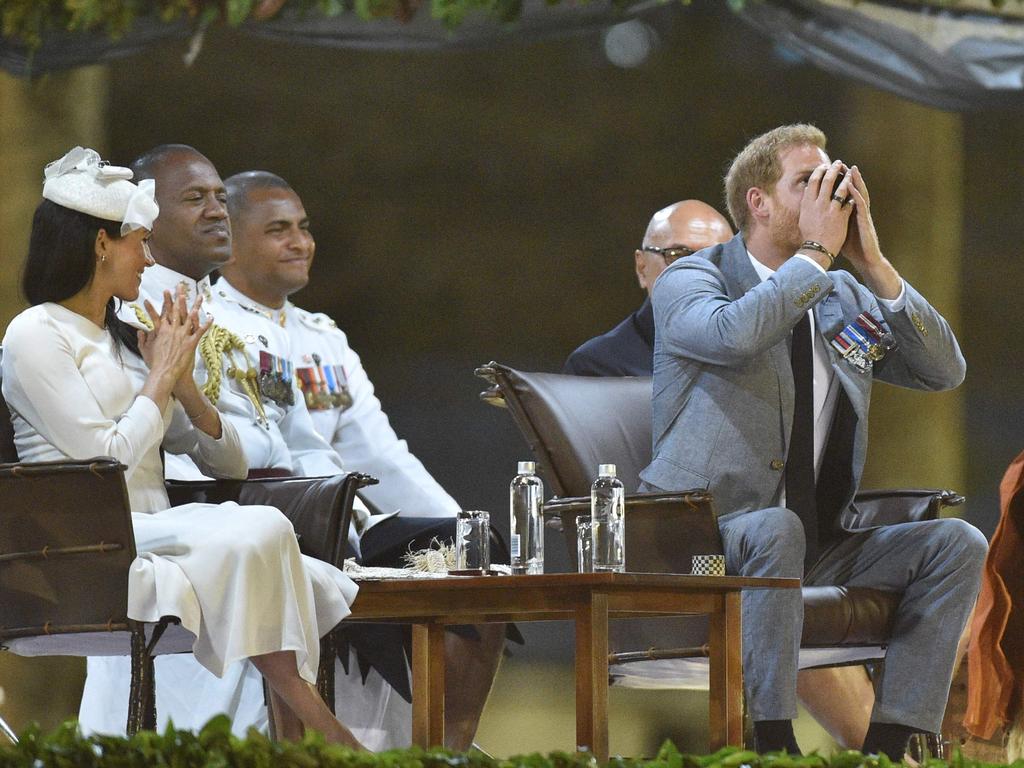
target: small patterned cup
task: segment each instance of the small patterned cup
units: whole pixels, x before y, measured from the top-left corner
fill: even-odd
[[[725,563],[725,556],[721,554],[701,554],[693,556],[691,574],[701,576],[724,576],[726,572]]]

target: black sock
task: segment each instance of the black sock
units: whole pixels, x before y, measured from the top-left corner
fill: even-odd
[[[763,754],[769,752],[785,751],[792,755],[801,755],[800,751],[796,741],[791,720],[764,720],[753,722],[754,732],[757,752]]]
[[[871,721],[869,726],[862,749],[863,754],[886,754],[893,762],[899,762],[904,756],[910,736],[915,733],[920,732],[918,729],[896,723],[881,723]]]

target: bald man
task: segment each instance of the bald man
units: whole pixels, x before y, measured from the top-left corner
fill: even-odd
[[[671,205],[655,213],[648,226],[640,248],[634,252],[636,275],[640,286],[648,294],[640,308],[607,333],[589,340],[574,351],[566,361],[562,373],[589,376],[652,376],[654,320],[650,294],[656,279],[666,267],[674,261],[707,247],[726,242],[732,238],[733,232],[727,220],[712,207],[698,200],[686,200]]]

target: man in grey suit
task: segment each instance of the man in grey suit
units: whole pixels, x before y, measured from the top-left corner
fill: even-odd
[[[979,531],[961,520],[949,519],[858,530],[853,502],[867,453],[868,408],[873,379],[922,390],[947,390],[962,383],[965,362],[948,323],[882,256],[872,220],[867,187],[858,167],[829,161],[822,132],[806,124],[777,128],[751,141],[734,160],[726,178],[726,200],[739,235],[673,264],[660,275],[652,292],[656,330],[653,379],[654,460],[641,474],[643,491],[709,488],[715,496],[730,574],[800,577],[808,584],[840,584],[896,590],[903,594],[863,751],[902,757],[910,733],[938,731],[948,692],[957,642],[976,597],[986,543]],[[797,659],[803,617],[801,596],[797,590],[764,590],[745,593],[743,607],[745,685],[759,751],[798,750],[793,734]],[[846,271],[829,271],[840,249],[865,284]]]

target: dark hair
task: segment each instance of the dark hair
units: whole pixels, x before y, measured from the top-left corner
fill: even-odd
[[[133,173],[133,181],[137,182],[145,179],[154,179],[161,166],[170,156],[181,153],[189,153],[205,158],[199,151],[189,145],[181,144],[163,144],[152,148],[134,159],[129,165]]]
[[[95,272],[95,240],[101,228],[113,239],[121,239],[121,223],[102,219],[70,209],[45,199],[37,207],[34,214],[28,253],[22,278],[22,289],[27,300],[32,306],[47,302],[57,302],[70,298],[86,287]],[[136,330],[116,316],[117,299],[111,298],[106,307],[105,322],[114,340],[117,353],[124,346],[140,357]]]
[[[281,177],[270,172],[256,170],[236,174],[226,179],[225,184],[227,195],[229,216],[234,220],[245,210],[249,195],[254,191],[260,189],[281,189],[293,191],[291,185]]]

